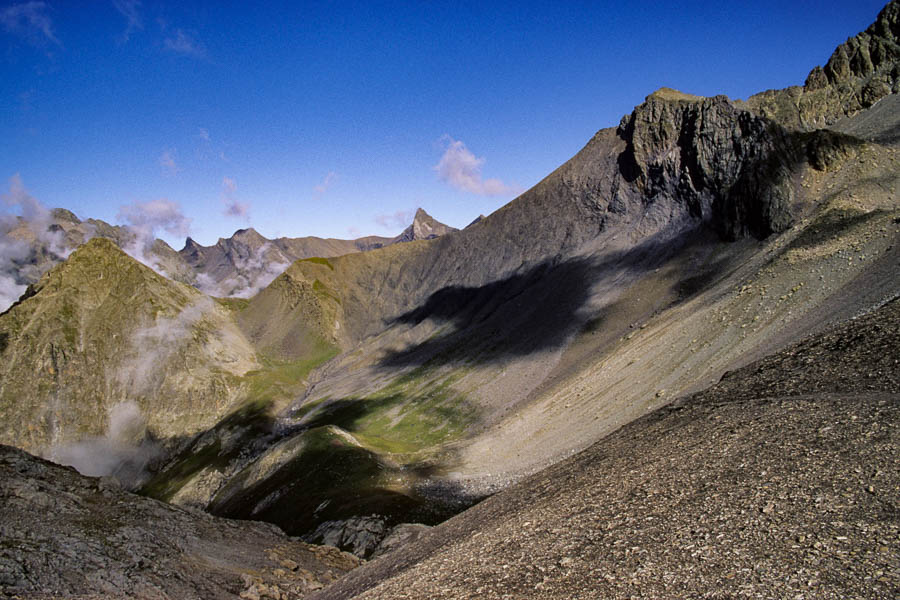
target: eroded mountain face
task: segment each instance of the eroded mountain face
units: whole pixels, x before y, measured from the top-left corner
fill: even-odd
[[[369,518],[361,527],[386,533],[403,521],[437,522],[465,505],[567,456],[676,397],[709,385],[726,372],[900,294],[896,149],[889,140],[900,106],[893,92],[866,108],[853,93],[893,73],[897,3],[891,3],[865,35],[873,70],[854,69],[817,87],[798,88],[735,102],[659,89],[614,127],[599,131],[577,155],[513,202],[460,231],[448,231],[422,213],[403,235],[377,249],[298,259],[252,298],[213,302],[216,322],[193,320],[163,368],[148,370],[158,387],[136,401],[146,413],[151,432],[167,439],[170,457],[142,489],[148,495],[234,517],[271,520],[290,532],[330,539]],[[142,276],[112,319],[101,304],[86,306],[78,286],[53,285],[66,262],[33,289],[38,292],[0,317],[3,363],[9,374],[0,384],[0,399],[29,393],[31,412],[11,413],[35,427],[34,444],[49,438],[67,412],[45,407],[91,406],[92,433],[102,433],[103,411],[118,400],[119,389],[100,380],[126,351],[125,341],[107,350],[88,344],[96,321],[111,324],[103,337],[180,320],[203,296],[189,287]],[[245,229],[210,249],[189,242],[180,255],[219,287],[245,262],[258,273],[291,258],[289,244]],[[813,102],[821,96],[829,99],[821,114],[835,129],[813,130],[819,117],[793,121],[783,102]],[[62,378],[53,360],[62,349],[70,368]],[[110,280],[91,279],[92,294],[103,295]],[[85,391],[74,404],[68,382],[78,380]],[[230,344],[216,337],[223,330],[242,352],[229,354]],[[81,320],[60,317],[70,303]],[[71,427],[82,427],[80,408],[74,408]],[[32,386],[25,374],[41,373]],[[121,271],[135,271],[122,257]]]

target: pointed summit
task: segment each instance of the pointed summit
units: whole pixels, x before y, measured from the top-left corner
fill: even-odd
[[[457,229],[446,225],[436,220],[432,217],[422,208],[418,208],[415,214],[412,224],[390,243],[396,243],[435,238],[457,230]]]

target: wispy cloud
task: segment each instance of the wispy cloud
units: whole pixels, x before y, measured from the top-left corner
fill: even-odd
[[[41,46],[49,42],[58,46],[63,46],[54,33],[52,19],[47,13],[49,7],[45,2],[37,1],[31,1],[23,3],[14,4],[0,10],[0,23],[7,32],[21,37],[34,45]]]
[[[198,128],[198,137],[203,140],[207,142],[211,140],[209,132],[207,129],[200,127],[202,128]]]
[[[175,53],[194,58],[202,58],[206,56],[206,50],[205,46],[191,35],[178,28],[174,36],[165,39],[163,43],[165,48]]]
[[[163,171],[163,174],[169,176],[175,176],[180,170],[175,160],[176,152],[174,149],[166,149],[161,155],[158,161]]]
[[[235,180],[224,176],[222,186],[222,200],[225,205],[223,213],[226,216],[240,218],[249,220],[249,214],[250,208],[249,204],[240,202],[237,197],[237,185]]]
[[[163,275],[167,275],[159,260],[152,253],[154,242],[159,231],[164,231],[173,236],[180,238],[188,237],[190,230],[191,219],[185,216],[178,204],[166,199],[158,199],[142,203],[138,202],[120,207],[117,218],[120,222],[124,222],[135,238],[123,250],[135,259]]]
[[[489,196],[494,196],[516,194],[522,191],[520,187],[507,184],[498,179],[484,179],[481,172],[486,159],[476,157],[466,146],[463,142],[447,135],[442,138],[446,144],[446,148],[439,162],[434,168],[440,179],[455,188],[475,194]]]
[[[199,290],[208,295],[218,297],[230,297],[251,298],[268,285],[290,266],[290,260],[276,247],[268,242],[255,250],[247,247],[247,255],[235,254],[232,258],[234,270],[228,277],[220,281],[216,281],[214,277],[206,273],[199,273],[195,285]]]
[[[400,210],[393,213],[387,213],[376,215],[374,219],[377,224],[382,227],[393,230],[399,227],[405,227],[410,224],[415,214],[415,210]]]
[[[361,230],[355,226],[351,226],[347,228],[347,234],[351,239],[355,239],[361,237]]]
[[[141,3],[140,0],[112,0],[114,8],[126,19],[126,29],[121,35],[121,39],[122,43],[127,43],[133,31],[139,29],[143,29],[143,24],[140,12]]]
[[[83,475],[95,477],[104,476],[112,476],[118,479],[122,485],[130,489],[134,489],[144,482],[149,475],[147,468],[151,461],[163,454],[161,446],[149,436],[146,420],[136,402],[129,400],[108,408],[108,429],[105,435],[89,437],[74,443],[53,446],[49,453],[50,458],[57,463],[73,467]]]
[[[325,193],[333,184],[335,182],[337,175],[334,171],[330,171],[320,183],[314,187],[314,192],[321,194]]]
[[[55,262],[68,256],[71,250],[67,248],[64,234],[61,230],[49,227],[53,222],[51,212],[38,200],[28,193],[20,176],[16,174],[9,179],[9,192],[0,195],[0,206],[12,212],[0,211],[0,311],[5,310],[25,292],[27,282],[35,280],[43,272],[44,268],[28,274],[29,264],[33,252],[48,253],[57,259],[44,264],[46,269]]]

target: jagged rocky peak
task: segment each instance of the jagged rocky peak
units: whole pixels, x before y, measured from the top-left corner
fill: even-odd
[[[457,229],[446,225],[436,220],[421,208],[417,208],[413,221],[392,243],[405,242],[435,238],[457,230]]]
[[[789,128],[810,130],[829,126],[842,119],[872,106],[885,97],[900,90],[900,2],[896,0],[886,5],[872,25],[836,48],[824,67],[818,66],[812,69],[802,87],[796,86],[781,90],[769,90],[748,98],[747,104],[754,112],[772,119]]]
[[[51,210],[51,215],[54,220],[58,222],[62,221],[80,225],[81,221],[74,213],[67,209],[63,208],[55,208]]]
[[[690,95],[663,87],[651,95],[622,120],[617,133],[628,144],[619,159],[620,172],[625,180],[636,186],[644,202],[670,201],[682,204],[692,216],[711,223],[724,238],[731,239],[751,235],[762,238],[785,229],[792,223],[790,207],[794,194],[788,180],[793,166],[800,161],[799,151],[786,131],[765,119],[734,105],[724,96],[704,97]]]
[[[190,237],[186,237],[185,244],[181,252],[194,252],[202,248],[202,246]]]

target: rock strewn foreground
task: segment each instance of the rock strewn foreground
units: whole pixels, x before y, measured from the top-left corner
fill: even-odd
[[[684,598],[896,598],[900,592],[900,330],[900,301],[894,301],[874,312],[733,373],[717,386],[638,420],[576,456],[539,473],[432,530],[415,544],[359,569],[314,598]]]
[[[355,557],[331,547],[309,545],[282,534],[276,527],[262,523],[225,520],[197,511],[189,511],[122,491],[112,479],[83,477],[71,468],[58,466],[11,447],[0,445],[0,598],[92,598],[187,599],[234,598],[289,600],[325,586],[361,562]]]

